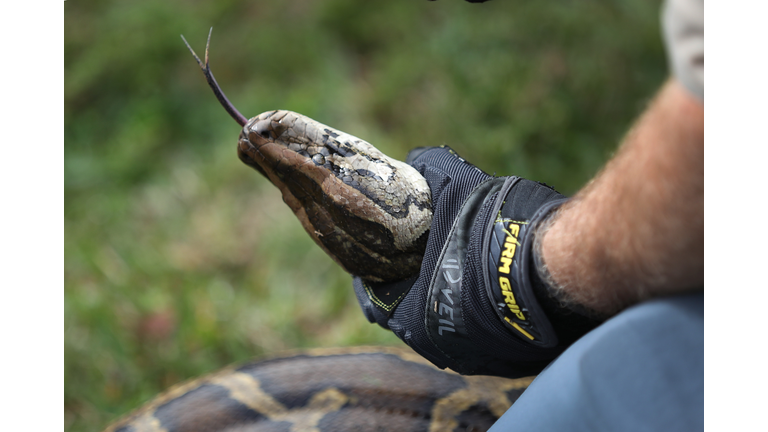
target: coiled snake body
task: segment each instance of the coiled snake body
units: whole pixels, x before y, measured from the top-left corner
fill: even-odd
[[[173,387],[130,415],[108,427],[104,432],[195,432],[199,431],[256,432],[264,431],[323,432],[368,431],[393,432],[428,431],[485,431],[499,418],[530,384],[532,378],[509,379],[479,376],[467,377],[437,369],[419,355],[407,349],[390,347],[356,347],[336,349],[315,349],[287,357],[271,359],[228,368],[204,377]]]

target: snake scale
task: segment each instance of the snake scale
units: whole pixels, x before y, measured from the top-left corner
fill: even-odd
[[[486,431],[520,395],[533,378],[511,379],[478,376],[466,377],[440,370],[408,349],[375,347],[369,348],[320,349],[229,368],[173,387],[125,418],[109,426],[105,432],[244,431]],[[430,192],[425,179],[409,165],[388,157],[367,142],[293,112],[280,110],[266,112],[248,120],[235,109],[220,89],[208,65],[209,34],[203,63],[184,39],[221,104],[243,128],[238,141],[238,157],[265,176],[282,192],[283,198],[315,242],[348,272],[374,282],[401,280],[418,273],[432,217]]]
[[[104,432],[200,432],[205,431],[238,432],[268,432],[422,431],[485,431],[510,407],[530,383],[533,377],[514,379],[480,376],[464,376],[438,369],[414,352],[404,348],[384,347],[355,347],[332,349],[317,349],[291,355],[230,367],[195,380],[173,387],[133,413],[108,427]]]

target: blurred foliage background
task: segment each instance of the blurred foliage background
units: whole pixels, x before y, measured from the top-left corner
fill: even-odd
[[[367,322],[359,311],[348,277],[314,245],[271,184],[237,160],[235,148],[239,127],[218,104],[179,35],[183,34],[202,56],[209,27],[214,26],[210,64],[226,94],[246,117],[277,108],[296,111],[369,141],[391,156],[403,159],[411,147],[446,144],[489,173],[520,175],[548,183],[571,195],[598,171],[666,75],[666,62],[658,26],[659,2],[641,0],[536,2],[507,0],[472,5],[458,0],[425,1],[385,0],[223,0],[212,2],[193,0],[72,0],[65,5],[65,423],[70,431],[98,430],[172,384],[253,357],[301,347],[399,343],[391,334]]]

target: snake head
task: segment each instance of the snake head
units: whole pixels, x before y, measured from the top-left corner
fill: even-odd
[[[268,177],[271,182],[281,190],[284,200],[294,212],[310,236],[338,263],[350,273],[371,281],[392,281],[404,279],[418,273],[425,248],[432,217],[430,192],[425,179],[412,166],[388,157],[367,142],[291,111],[276,110],[263,113],[249,120],[242,130],[238,144],[238,155],[242,161]]]
[[[209,85],[224,108],[243,127],[238,143],[238,155],[241,160],[268,178],[281,192],[285,201],[317,244],[348,272],[374,282],[386,282],[406,279],[418,273],[425,248],[432,218],[431,194],[425,179],[412,166],[388,157],[365,141],[322,124],[300,114],[279,110],[266,112],[248,120],[235,108],[224,94],[210,70],[208,55],[212,28],[206,46],[204,61],[200,59],[184,38],[182,38],[203,72]]]

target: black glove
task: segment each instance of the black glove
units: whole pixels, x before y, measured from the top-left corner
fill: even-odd
[[[414,149],[406,160],[425,177],[431,190],[434,216],[420,273],[417,277],[395,283],[369,283],[355,277],[354,286],[358,300],[367,318],[392,331],[412,348],[440,368],[449,367],[459,373],[519,377],[538,373],[571,343],[600,323],[595,320],[562,306],[551,295],[551,290],[538,276],[532,242],[536,226],[567,199],[549,186],[517,177],[492,177],[464,160],[448,147]]]

